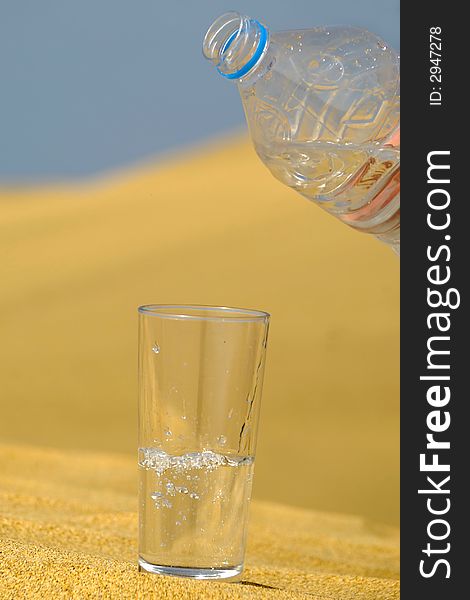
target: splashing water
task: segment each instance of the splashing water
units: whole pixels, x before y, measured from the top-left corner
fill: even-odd
[[[152,564],[209,567],[214,566],[239,565],[242,561],[246,530],[245,526],[251,491],[254,463],[253,456],[226,455],[207,450],[177,455],[171,455],[158,448],[140,448],[139,456],[141,519],[140,530],[140,553],[142,558]]]

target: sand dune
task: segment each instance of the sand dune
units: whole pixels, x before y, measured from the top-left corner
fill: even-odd
[[[218,599],[393,600],[398,597],[398,543],[396,530],[373,524],[371,518],[396,524],[398,517],[398,261],[388,248],[350,230],[275,181],[262,166],[245,140],[234,140],[151,165],[87,182],[0,190],[0,370],[2,414],[0,429],[0,455],[0,599],[14,600],[155,598],[165,600]],[[154,302],[218,304],[266,309],[272,314],[246,569],[243,584],[198,583],[138,574],[136,566],[136,306]]]
[[[272,314],[258,446],[254,497],[297,506],[364,515],[391,524],[398,523],[398,260],[387,247],[355,232],[276,181],[263,166],[246,140],[236,139],[178,155],[156,163],[90,181],[25,188],[0,188],[0,394],[2,405],[0,440],[69,449],[121,452],[134,456],[136,445],[136,308],[138,304],[164,302],[217,304],[266,309]]]
[[[136,466],[133,460],[118,455],[82,453],[3,445],[0,449],[0,599],[114,599],[149,598],[175,600],[210,599],[387,600],[398,599],[398,539],[396,530],[367,522],[359,518],[304,510],[266,502],[253,502],[246,566],[242,584],[202,583],[138,573],[136,563]]]

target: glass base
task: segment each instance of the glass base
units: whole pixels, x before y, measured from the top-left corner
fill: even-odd
[[[185,577],[197,579],[221,579],[235,582],[240,580],[243,568],[243,564],[222,569],[216,568],[196,568],[160,565],[155,565],[147,562],[141,557],[138,558],[139,571],[144,572],[168,576]]]

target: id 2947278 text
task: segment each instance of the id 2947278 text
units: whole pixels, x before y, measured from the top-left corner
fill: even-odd
[[[429,80],[431,87],[429,95],[429,102],[430,106],[441,106],[443,94],[443,73],[441,64],[442,60],[442,30],[440,26],[429,27]]]

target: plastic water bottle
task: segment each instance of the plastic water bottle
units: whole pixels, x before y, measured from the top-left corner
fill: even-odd
[[[357,230],[372,234],[392,246],[398,254],[400,249],[399,58],[396,52],[375,35],[365,30],[352,27],[317,27],[309,29],[272,33],[259,21],[230,11],[216,19],[207,32],[203,44],[203,53],[216,67],[220,74],[237,82],[256,152],[275,177]]]

